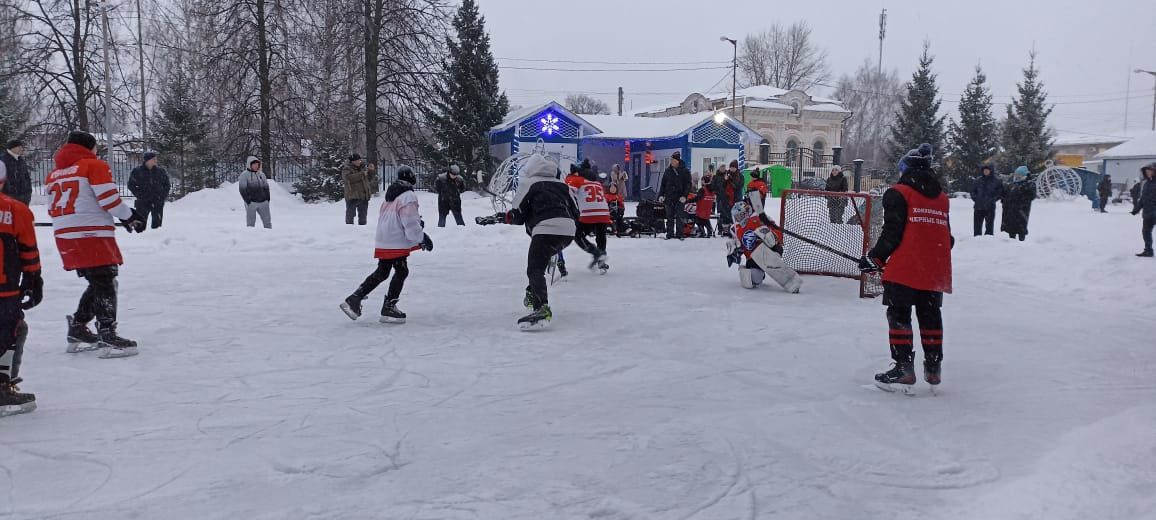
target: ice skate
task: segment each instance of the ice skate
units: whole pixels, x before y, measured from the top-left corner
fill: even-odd
[[[99,357],[105,359],[128,357],[134,356],[138,354],[138,345],[135,341],[119,336],[116,331],[116,324],[114,323],[106,327],[102,327],[99,333],[100,340],[98,344],[102,350]]]
[[[605,274],[609,267],[606,261],[607,256],[604,254],[596,255],[588,266],[588,269],[592,272],[596,271],[600,274]]]
[[[527,288],[524,295],[523,301],[523,305],[529,310],[533,310],[534,304],[534,300],[532,292],[529,287]]]
[[[100,337],[89,329],[86,323],[77,322],[71,314],[66,317],[68,323],[67,342],[66,353],[75,353],[100,349],[99,345]]]
[[[564,260],[558,260],[556,265],[558,274],[560,278],[564,278],[568,276],[568,273],[565,262]]]
[[[932,386],[933,391],[941,382],[941,371],[942,353],[937,355],[933,354],[925,354],[924,368],[925,380],[928,384]]]
[[[21,393],[17,385],[21,380],[18,378],[11,381],[6,381],[0,382],[0,417],[33,412],[36,408],[36,398],[34,394],[28,393]]]
[[[542,330],[548,327],[552,319],[552,313],[549,305],[543,305],[532,313],[521,318],[517,321],[519,329],[526,331]]]
[[[913,395],[913,391],[916,378],[914,371],[914,365],[912,361],[897,361],[890,370],[875,375],[875,385],[880,389],[889,392],[896,392],[908,395]]]
[[[406,314],[396,307],[398,300],[394,299],[395,300],[386,300],[382,310],[379,322],[383,323],[400,324],[404,324],[406,321]]]
[[[362,304],[363,299],[355,295],[351,295],[345,299],[343,303],[338,307],[352,320],[357,320],[362,314]]]

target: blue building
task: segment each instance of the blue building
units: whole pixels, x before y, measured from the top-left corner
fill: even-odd
[[[621,165],[629,175],[627,198],[637,200],[643,188],[657,187],[672,155],[679,152],[693,174],[700,175],[712,165],[724,165],[736,159],[744,168],[748,146],[757,147],[762,138],[756,132],[740,122],[722,113],[704,112],[657,118],[601,115],[577,115],[555,102],[514,112],[502,123],[492,128],[489,135],[491,156],[500,161],[516,153],[532,150],[540,140],[544,151],[557,159],[564,172],[572,164],[589,158],[601,171],[609,172],[614,165]]]

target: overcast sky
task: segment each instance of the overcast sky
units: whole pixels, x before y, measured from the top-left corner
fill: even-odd
[[[997,103],[1010,101],[1034,43],[1038,54],[1037,63],[1055,108],[1050,123],[1057,132],[1119,135],[1124,132],[1125,98],[1129,99],[1128,131],[1133,134],[1150,129],[1153,105],[1153,76],[1130,73],[1135,67],[1156,70],[1156,0],[1051,0],[980,0],[958,1],[843,0],[782,2],[770,0],[582,0],[479,0],[500,68],[502,84],[514,105],[528,105],[550,99],[561,101],[567,92],[595,93],[615,110],[616,87],[625,87],[627,110],[680,99],[694,91],[730,89],[729,66],[733,48],[718,38],[723,35],[735,38],[763,30],[774,22],[808,21],[818,42],[827,49],[834,78],[853,71],[866,59],[878,54],[878,14],[885,7],[888,14],[883,66],[896,69],[906,81],[914,70],[923,39],[930,39],[945,111],[952,114],[977,62],[983,66]],[[711,69],[673,72],[573,72],[550,70],[520,70],[512,68],[706,68]],[[665,63],[661,65],[617,65],[623,62]],[[558,61],[597,61],[614,63],[562,63]]]

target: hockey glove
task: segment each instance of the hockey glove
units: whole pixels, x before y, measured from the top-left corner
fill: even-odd
[[[867,256],[863,256],[859,261],[859,268],[862,273],[874,273],[882,271],[884,269],[875,260],[870,258]]]
[[[425,251],[432,251],[434,246],[432,239],[430,238],[428,234],[423,234],[423,239],[421,245],[421,249]]]
[[[127,231],[141,233],[146,229],[146,224],[145,217],[141,216],[134,208],[132,214],[129,218],[121,221]]]
[[[742,260],[742,250],[737,247],[730,252],[727,257],[728,268],[736,264],[741,264]]]
[[[25,310],[32,309],[41,303],[43,298],[43,279],[40,271],[24,273],[20,286],[22,293],[21,307]]]

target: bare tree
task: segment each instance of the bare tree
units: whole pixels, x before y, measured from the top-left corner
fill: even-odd
[[[584,94],[572,94],[565,97],[564,105],[568,109],[577,114],[587,115],[610,114],[609,106],[603,101]]]
[[[868,166],[874,168],[880,167],[879,158],[887,156],[885,131],[892,123],[902,98],[902,84],[896,71],[886,71],[880,74],[876,65],[868,58],[856,71],[854,76],[845,74],[838,82],[834,97],[842,101],[845,107],[853,113],[845,123],[843,138],[844,156],[852,159],[861,158],[868,162]]]
[[[769,85],[788,90],[794,89],[807,90],[829,78],[826,51],[815,44],[812,38],[812,29],[804,20],[785,27],[778,22],[762,33],[747,35],[742,42],[738,65],[745,85]]]
[[[18,40],[16,30],[16,11],[0,3],[0,143],[21,133],[29,117],[32,103],[27,94],[27,82],[22,75],[18,74],[16,67],[16,57],[18,53]]]

